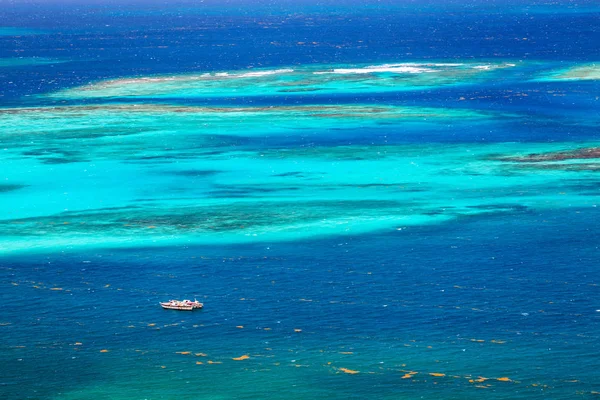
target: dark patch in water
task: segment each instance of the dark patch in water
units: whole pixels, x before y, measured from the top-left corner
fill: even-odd
[[[467,206],[467,208],[471,209],[484,210],[488,210],[492,211],[497,210],[503,210],[520,211],[525,212],[523,211],[528,211],[529,208],[527,206],[511,204],[489,204],[487,205],[483,205]]]
[[[0,221],[0,236],[34,236],[70,234],[96,234],[120,236],[138,235],[175,234],[179,232],[198,232],[236,231],[247,228],[279,226],[299,222],[318,221],[329,218],[333,215],[352,218],[368,215],[380,215],[383,209],[390,213],[407,213],[416,205],[383,200],[349,201],[336,201],[307,202],[301,203],[286,201],[265,202],[261,201],[232,203],[227,205],[209,206],[127,208],[115,210],[101,209],[78,212],[68,212],[50,216],[36,217]]]
[[[47,164],[53,165],[56,164],[65,164],[72,163],[81,162],[84,160],[72,158],[55,157],[57,158],[54,157],[50,158],[43,158],[41,159],[42,163]]]
[[[29,185],[13,184],[0,184],[0,193],[4,193],[21,189],[28,186]]]
[[[248,185],[231,186],[225,185],[215,185],[216,190],[208,192],[208,197],[225,198],[231,197],[238,198],[247,196],[248,197],[253,197],[257,195],[262,195],[281,192],[301,190],[299,189],[301,188],[289,186],[285,187],[284,186],[278,187],[267,187]]]
[[[337,186],[343,187],[358,188],[380,188],[395,189],[404,192],[426,192],[432,189],[428,189],[420,187],[415,187],[407,184],[397,183],[393,184],[375,183],[368,183],[366,184],[342,184]]]
[[[272,176],[279,177],[304,177],[304,173],[300,171],[292,171],[294,172],[289,172],[277,174],[272,175]]]
[[[185,177],[204,177],[213,176],[222,172],[224,171],[216,170],[195,170],[190,170],[168,171],[164,173],[166,174]]]

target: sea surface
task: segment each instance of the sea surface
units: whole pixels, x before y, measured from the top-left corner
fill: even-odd
[[[16,2],[0,0],[0,319],[0,399],[138,399],[591,399],[600,396],[600,74],[600,8],[595,1],[368,1],[174,1],[91,1]],[[200,312],[163,311],[158,303],[174,298],[198,299],[206,305]]]

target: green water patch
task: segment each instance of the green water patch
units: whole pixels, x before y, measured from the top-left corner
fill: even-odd
[[[535,79],[536,81],[547,82],[574,81],[593,81],[600,80],[600,63],[586,63],[584,64],[574,65],[564,68],[554,70],[545,73]]]
[[[204,97],[227,97],[304,94],[314,92],[321,94],[406,91],[485,82],[510,75],[512,70],[520,68],[516,63],[479,62],[451,63],[412,63],[407,62],[375,65],[310,65],[278,69],[257,69],[238,71],[161,76],[124,78],[98,82],[85,86],[68,89],[46,95],[54,99],[116,98],[129,98],[133,97],[150,98],[176,97],[181,98]]]

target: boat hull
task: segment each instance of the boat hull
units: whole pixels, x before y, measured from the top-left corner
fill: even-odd
[[[173,305],[161,304],[162,308],[165,309],[176,310],[187,311],[191,311],[195,308],[192,306],[177,306]]]
[[[176,300],[172,300],[168,302],[161,302],[160,304],[163,309],[177,310],[184,311],[192,311],[196,309],[203,309],[203,304],[197,301],[192,302],[188,300],[180,301]]]

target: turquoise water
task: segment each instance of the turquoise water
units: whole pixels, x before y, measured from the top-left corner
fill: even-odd
[[[597,182],[594,168],[576,169],[579,159],[529,163],[507,161],[501,158],[533,152],[553,153],[565,149],[565,143],[508,143],[472,144],[406,143],[405,129],[426,136],[431,132],[441,135],[468,129],[483,131],[523,123],[524,115],[442,108],[348,105],[329,105],[219,108],[193,106],[114,104],[110,105],[7,109],[0,115],[0,123],[4,132],[4,192],[0,204],[6,211],[0,225],[5,251],[99,244],[192,243],[246,242],[260,240],[288,240],[335,234],[346,235],[450,220],[467,215],[479,215],[527,208],[544,210],[567,202],[575,207],[596,206],[596,200],[581,180]],[[381,143],[360,143],[366,130]],[[324,142],[339,138],[340,143],[333,145]],[[595,142],[586,142],[587,147],[597,146]]]
[[[393,4],[340,5],[271,3],[222,9],[211,3],[205,6],[178,4],[166,10],[161,5],[78,5],[72,8],[47,5],[40,10],[15,4],[1,20],[0,53],[0,294],[5,306],[0,314],[0,394],[3,399],[239,399],[249,398],[498,399],[596,398],[600,393],[600,278],[597,230],[600,159],[597,7],[593,4],[474,4],[397,5]],[[157,303],[173,298],[198,298],[206,308],[192,313],[162,310]]]

